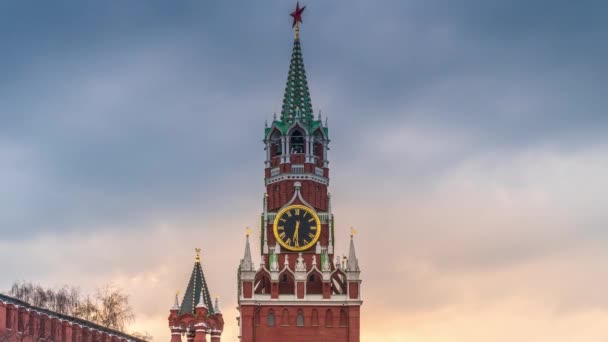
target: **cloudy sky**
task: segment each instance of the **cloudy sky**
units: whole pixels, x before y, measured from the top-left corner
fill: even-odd
[[[603,1],[393,0],[306,1],[302,43],[314,108],[330,119],[332,190],[339,249],[345,252],[350,225],[358,228],[357,243],[363,279],[362,342],[461,341],[591,342],[608,340],[608,125],[607,4]],[[226,325],[225,341],[236,341],[236,268],[243,251],[245,227],[258,225],[263,191],[263,126],[281,104],[293,40],[289,15],[296,1],[28,1],[1,1],[0,7],[0,289],[7,289],[14,280],[30,280],[47,286],[74,285],[88,291],[112,281],[130,294],[137,320],[131,329],[148,331],[160,342],[170,338],[166,320],[175,290],[184,290],[192,268],[195,247],[203,248],[203,265],[212,294],[221,296]]]

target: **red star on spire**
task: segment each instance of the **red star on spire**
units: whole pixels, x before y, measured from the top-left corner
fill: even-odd
[[[302,23],[302,14],[306,7],[307,6],[300,8],[299,4],[299,0],[297,3],[296,10],[289,15],[293,17],[293,22],[292,27],[294,27],[299,24],[297,23]]]

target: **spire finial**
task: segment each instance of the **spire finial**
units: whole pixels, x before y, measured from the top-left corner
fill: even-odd
[[[178,297],[180,292],[179,291],[178,289],[175,294],[175,297],[173,309],[179,309],[179,301]]]
[[[350,231],[351,231],[350,235],[352,239],[354,236],[354,234],[355,236],[357,232],[356,229],[351,226]]]
[[[200,257],[201,249],[199,248],[195,248],[196,258],[195,256],[195,261],[196,263],[200,263]]]
[[[351,235],[349,252],[349,256],[347,260],[347,271],[352,272],[358,272],[360,271],[355,249],[354,239],[353,237],[356,232],[356,230],[354,230],[355,229],[351,227]]]
[[[299,2],[298,0],[295,11],[290,14],[291,17],[293,17],[293,21],[292,26],[295,30],[295,39],[299,41],[299,24],[302,23],[302,14],[306,7],[306,6],[301,7],[300,9]]]
[[[219,307],[219,298],[221,297],[217,296],[216,295],[215,302],[215,313],[220,314],[221,312],[220,308]]]
[[[252,230],[248,227],[246,227],[246,235],[248,238],[251,234]]]

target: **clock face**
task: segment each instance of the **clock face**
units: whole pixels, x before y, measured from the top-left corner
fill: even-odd
[[[278,212],[274,222],[273,230],[276,238],[280,245],[285,248],[292,251],[303,251],[313,246],[318,240],[320,236],[321,230],[320,220],[317,214],[311,208],[301,205],[291,205]]]

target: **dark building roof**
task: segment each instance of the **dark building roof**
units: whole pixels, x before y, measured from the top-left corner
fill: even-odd
[[[46,309],[34,306],[20,300],[0,293],[0,301],[28,309],[39,313],[43,313],[51,317],[56,317],[59,319],[85,327],[103,332],[133,341],[140,342],[145,342],[145,340],[132,336],[116,330],[110,329],[89,321],[79,318],[59,313]]]
[[[179,313],[182,314],[188,313],[193,314],[195,313],[195,309],[199,302],[202,292],[203,304],[207,307],[209,315],[215,312],[211,298],[200,262],[200,257],[197,255],[192,273],[185,293],[181,305]]]

